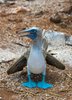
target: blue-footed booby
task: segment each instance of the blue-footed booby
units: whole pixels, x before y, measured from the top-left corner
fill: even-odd
[[[32,39],[33,42],[32,43],[30,52],[29,57],[27,62],[27,66],[28,80],[27,82],[22,83],[22,86],[25,86],[29,88],[33,88],[37,86],[37,87],[45,89],[50,88],[54,87],[53,86],[53,85],[46,82],[45,83],[46,71],[46,63],[45,59],[43,55],[42,48],[42,30],[40,28],[36,27],[31,27],[31,28],[20,31],[23,32],[28,32],[29,34],[22,35],[22,37],[27,37],[31,39]],[[42,81],[37,83],[33,81],[32,80],[30,75],[31,73],[38,74],[42,73]]]

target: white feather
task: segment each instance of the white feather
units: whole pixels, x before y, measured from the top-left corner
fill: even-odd
[[[33,74],[38,74],[43,72],[45,68],[46,65],[44,57],[40,48],[38,47],[32,47],[31,50],[30,55],[28,59],[28,65],[30,72],[35,73]]]

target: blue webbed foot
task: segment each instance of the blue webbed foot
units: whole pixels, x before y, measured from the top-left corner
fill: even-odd
[[[38,87],[44,89],[52,88],[54,86],[51,84],[47,83],[43,81],[42,81],[38,83],[37,86]]]
[[[30,75],[28,75],[28,77],[29,81],[27,82],[22,83],[22,87],[23,86],[30,88],[35,88],[36,87],[36,83],[31,80]]]
[[[45,75],[43,75],[43,78],[41,82],[38,82],[37,87],[44,89],[52,88],[53,86],[53,85],[46,82],[45,81]]]
[[[23,84],[21,85],[29,88],[35,88],[36,87],[36,83],[32,81],[30,81],[28,82],[21,83]]]

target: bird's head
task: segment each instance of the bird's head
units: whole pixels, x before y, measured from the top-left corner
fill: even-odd
[[[26,32],[24,33],[29,33],[27,34],[21,35],[21,37],[27,37],[33,40],[37,40],[35,39],[43,37],[42,36],[42,30],[40,28],[36,27],[32,27],[24,30],[22,30],[18,33],[22,32],[20,33]]]

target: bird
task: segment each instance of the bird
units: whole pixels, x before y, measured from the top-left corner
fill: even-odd
[[[53,87],[53,85],[46,82],[45,83],[46,71],[46,63],[42,50],[42,29],[41,29],[37,27],[31,27],[31,28],[21,31],[23,32],[27,32],[30,34],[26,34],[25,36],[25,34],[20,37],[26,37],[30,38],[33,42],[32,43],[30,52],[27,63],[27,67],[28,81],[23,83],[22,82],[22,86],[25,86],[29,88],[33,88],[37,86],[37,87],[42,88],[44,89]],[[33,81],[32,81],[31,77],[31,73],[35,74],[39,74],[42,73],[42,81],[37,83]]]
[[[53,85],[46,82],[45,83],[46,71],[46,62],[49,64],[54,66],[60,69],[64,70],[65,68],[66,67],[55,58],[51,55],[49,54],[46,55],[46,59],[43,54],[42,50],[41,46],[42,48],[42,29],[41,29],[37,27],[31,27],[27,29],[25,29],[19,32],[27,32],[28,34],[21,35],[21,37],[27,37],[31,39],[32,39],[33,42],[32,43],[30,53],[28,59],[27,61],[27,59],[24,55],[24,53],[17,61],[7,72],[9,74],[15,73],[15,72],[23,70],[23,67],[27,65],[28,80],[27,82],[22,83],[22,86],[25,86],[31,88],[37,87],[45,89],[50,88],[54,87],[53,86]],[[32,80],[30,76],[31,73],[37,74],[42,73],[42,81],[37,83],[33,81]]]

